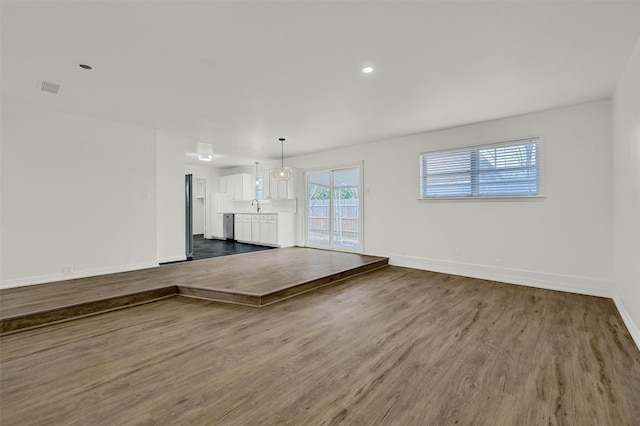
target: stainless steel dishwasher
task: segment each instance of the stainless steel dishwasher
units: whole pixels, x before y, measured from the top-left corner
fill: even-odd
[[[223,238],[229,240],[234,240],[234,221],[235,221],[233,213],[225,213],[223,216]]]

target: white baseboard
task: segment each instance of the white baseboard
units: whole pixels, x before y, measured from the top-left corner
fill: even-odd
[[[19,279],[5,280],[0,282],[0,289],[1,289],[33,285],[51,282],[62,281],[93,276],[96,276],[109,274],[150,268],[159,266],[157,262],[143,262],[145,263],[134,264],[115,267],[109,267],[78,271],[70,274],[53,274],[40,276],[20,278]]]
[[[499,268],[492,266],[466,263],[443,260],[391,254],[389,264],[399,266],[470,277],[507,283],[567,292],[595,296],[611,298],[613,295],[611,289],[613,284],[609,281],[579,276],[537,272],[512,268]]]
[[[634,321],[630,315],[623,302],[617,293],[614,293],[613,300],[628,330],[631,336],[640,351],[640,329]]]
[[[569,275],[544,273],[508,268],[503,269],[482,265],[398,255],[387,255],[390,259],[388,264],[392,265],[476,278],[533,287],[601,297],[612,298],[631,336],[640,351],[640,329],[630,315],[621,299],[615,292],[604,289],[612,287],[612,283],[605,280],[601,280],[585,277]]]

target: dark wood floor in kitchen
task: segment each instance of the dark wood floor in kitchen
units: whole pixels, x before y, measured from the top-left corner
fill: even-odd
[[[637,425],[640,413],[640,355],[611,300],[498,283],[389,266],[261,309],[179,297],[1,337],[0,418],[1,425],[75,425],[102,424],[329,425]]]

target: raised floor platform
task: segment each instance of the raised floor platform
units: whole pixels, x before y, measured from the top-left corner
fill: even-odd
[[[295,247],[242,254],[168,265],[148,269],[0,290],[0,330],[2,334],[131,306],[178,295],[259,307],[270,304],[325,285],[339,281],[351,276],[386,266],[388,258]]]

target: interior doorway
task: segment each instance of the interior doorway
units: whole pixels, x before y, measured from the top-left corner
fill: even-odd
[[[361,203],[361,166],[347,167],[305,172],[306,192],[306,245],[312,247],[355,252],[360,252],[362,248],[362,223],[363,209]]]

